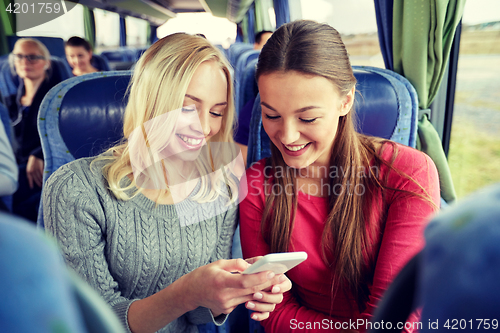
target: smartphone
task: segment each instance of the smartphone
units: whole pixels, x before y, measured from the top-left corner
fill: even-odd
[[[307,252],[300,252],[274,253],[265,255],[241,273],[244,274],[251,274],[260,272],[265,271],[272,271],[276,274],[280,274],[284,273],[297,265],[307,259]]]

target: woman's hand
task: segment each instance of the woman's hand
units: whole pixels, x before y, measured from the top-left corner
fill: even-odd
[[[30,189],[33,189],[33,183],[35,183],[38,187],[42,187],[43,178],[44,162],[43,160],[33,155],[30,155],[28,159],[26,170],[27,177]]]
[[[287,278],[285,274],[278,275],[279,283],[254,294],[253,295],[253,300],[245,303],[246,308],[254,311],[251,316],[252,320],[261,321],[267,319],[269,316],[270,312],[274,311],[276,304],[282,303],[283,297],[283,293],[288,291],[291,289],[292,285],[291,281]]]
[[[280,277],[269,271],[246,275],[240,274],[236,274],[245,270],[249,265],[244,259],[233,259],[231,260],[221,260],[198,268],[182,277],[177,281],[182,282],[186,297],[187,307],[193,309],[199,306],[206,307],[210,309],[215,317],[223,313],[228,315],[237,305],[254,299],[254,295],[273,286],[277,285],[281,286]],[[255,311],[265,310],[268,313],[278,300],[280,296],[265,293],[267,298],[258,301],[259,304]],[[274,304],[267,304],[270,299]]]

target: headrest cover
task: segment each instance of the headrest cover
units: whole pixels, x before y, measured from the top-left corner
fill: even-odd
[[[474,194],[467,199],[460,201],[458,205],[450,206],[432,221],[425,232],[426,243],[419,271],[420,304],[424,305],[422,313],[422,332],[433,332],[453,328],[468,331],[482,331],[500,328],[500,320],[498,313],[500,304],[500,183]]]

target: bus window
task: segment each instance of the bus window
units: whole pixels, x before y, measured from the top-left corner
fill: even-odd
[[[99,53],[105,50],[115,49],[120,46],[119,24],[119,14],[99,9],[94,9],[95,22],[96,26],[96,53]]]
[[[500,5],[497,1],[478,0],[465,3],[461,36],[457,75],[455,101],[448,159],[458,199],[478,189],[500,181],[500,31]]]
[[[227,48],[236,40],[236,25],[225,18],[216,17],[208,13],[182,13],[169,20],[157,29],[158,39],[168,35],[179,32],[183,32],[191,34],[201,33],[212,43],[216,45],[221,45]]]
[[[144,20],[131,17],[125,17],[126,25],[126,30],[127,34],[126,39],[127,46],[132,47],[141,47],[146,46],[148,42],[147,37],[148,22]]]
[[[352,65],[361,65],[385,68],[383,58],[380,49],[377,32],[375,9],[373,0],[355,0],[351,1],[337,0],[301,0],[301,4],[302,18],[327,23],[336,29],[342,36],[343,41],[349,54]]]
[[[16,32],[16,35],[22,37],[36,36],[51,37],[59,37],[66,40],[73,36],[85,37],[83,15],[83,6],[78,4],[65,14],[58,17],[50,21],[32,28]],[[30,18],[19,15],[17,17],[17,27],[22,26],[20,22],[23,18]],[[64,26],[64,30],[60,28]]]

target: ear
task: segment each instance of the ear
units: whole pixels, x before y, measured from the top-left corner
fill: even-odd
[[[351,90],[344,97],[341,103],[340,114],[340,116],[344,116],[348,114],[352,108],[355,98],[355,86],[353,86]]]

